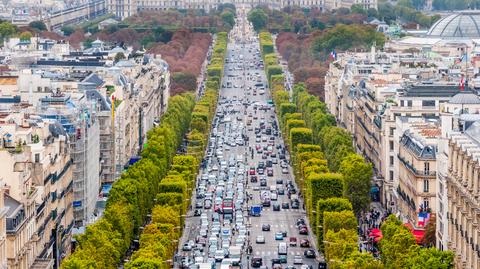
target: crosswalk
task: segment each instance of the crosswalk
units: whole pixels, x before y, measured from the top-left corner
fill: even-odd
[[[255,251],[255,256],[264,256],[262,257],[268,256],[277,255],[277,252],[275,251]],[[288,253],[292,256],[300,256],[303,254],[299,251],[291,251]]]
[[[287,227],[294,229],[292,228],[297,228],[293,225],[279,224],[278,224],[271,225],[271,228],[289,228]],[[255,224],[254,227],[258,227],[257,228],[262,226],[263,225]]]

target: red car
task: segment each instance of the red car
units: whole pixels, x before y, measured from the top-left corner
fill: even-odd
[[[308,248],[310,247],[310,243],[308,239],[301,239],[300,243],[300,247],[304,248]]]
[[[250,175],[256,175],[256,172],[254,167],[250,167],[249,174]]]
[[[297,238],[295,237],[290,237],[289,240],[289,245],[292,246],[297,246]]]
[[[308,235],[308,230],[306,226],[303,226],[299,228],[299,234],[304,235]]]

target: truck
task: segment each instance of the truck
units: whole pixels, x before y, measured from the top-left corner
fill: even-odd
[[[259,216],[261,215],[262,207],[261,205],[252,205],[250,208],[250,215],[253,216]]]
[[[225,214],[232,214],[234,210],[234,206],[233,199],[231,198],[224,198],[222,204],[222,212]]]

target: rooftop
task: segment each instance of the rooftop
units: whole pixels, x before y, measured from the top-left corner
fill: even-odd
[[[427,34],[427,36],[435,37],[439,37],[447,39],[460,38],[480,38],[480,11],[461,11],[442,18],[435,23],[430,29]]]
[[[410,86],[400,90],[401,96],[408,97],[451,97],[455,95],[460,92],[459,85],[449,85],[427,84],[422,84],[420,85],[416,85]]]

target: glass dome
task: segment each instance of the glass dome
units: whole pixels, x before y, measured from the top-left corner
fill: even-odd
[[[465,11],[463,12],[459,12],[440,19],[430,29],[426,35],[434,37],[451,38],[480,38],[480,12],[474,11]]]

